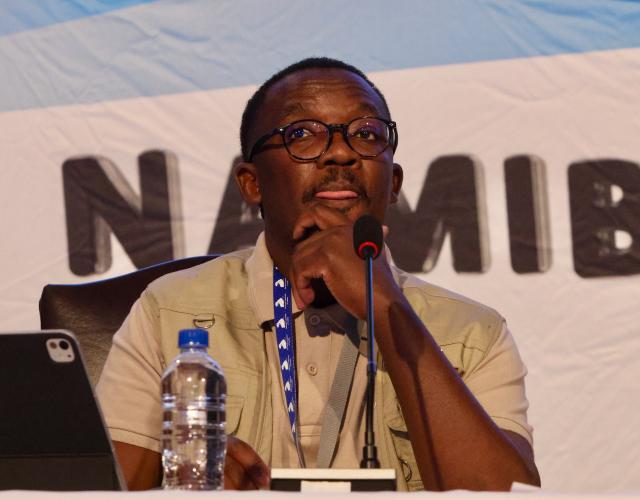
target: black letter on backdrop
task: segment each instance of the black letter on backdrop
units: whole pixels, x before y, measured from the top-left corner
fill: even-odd
[[[138,159],[141,197],[137,196],[115,164],[107,158],[91,156],[66,160],[62,166],[70,269],[76,275],[84,276],[107,271],[111,265],[111,252],[110,235],[112,230],[137,268],[184,256],[184,245],[177,163],[175,156],[164,151],[148,151],[141,154]]]
[[[539,157],[528,155],[520,155],[507,158],[504,163],[504,168],[510,244],[511,264],[514,271],[520,273],[545,272],[551,267],[551,251],[545,164]]]
[[[249,206],[243,201],[235,180],[235,166],[242,161],[242,156],[237,156],[232,164],[210,243],[208,253],[225,253],[234,251],[244,247],[253,246],[259,234],[263,229],[263,221],[259,217],[259,208]]]
[[[640,273],[640,168],[636,163],[611,159],[572,163],[568,169],[574,267],[577,274],[583,277],[620,276],[636,274]],[[623,246],[621,240],[625,236],[631,243]]]
[[[462,155],[438,157],[430,166],[415,212],[411,210],[405,198],[401,196],[397,204],[391,206],[388,216],[390,231],[388,241],[392,254],[398,266],[410,272],[429,272],[437,262],[445,237],[449,232],[451,243],[454,269],[458,272],[485,272],[489,265],[489,255],[484,192],[484,184],[481,165],[471,157]]]

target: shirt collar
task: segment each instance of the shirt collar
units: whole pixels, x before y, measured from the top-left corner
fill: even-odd
[[[267,249],[264,232],[262,232],[258,238],[253,252],[246,262],[246,266],[248,278],[248,291],[249,301],[261,326],[265,323],[274,319],[273,286],[273,261]],[[296,314],[299,310],[292,297],[292,313]]]

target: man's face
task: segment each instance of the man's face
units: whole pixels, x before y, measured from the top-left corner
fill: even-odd
[[[273,136],[253,158],[257,197],[244,197],[250,203],[262,203],[267,240],[276,240],[287,248],[292,248],[295,243],[291,235],[295,222],[303,211],[316,204],[321,204],[343,211],[353,222],[362,214],[369,213],[383,221],[388,204],[396,201],[402,178],[400,166],[393,164],[393,152],[391,146],[375,158],[363,158],[348,145],[340,132],[334,132],[329,149],[315,161],[302,161],[291,158],[283,144],[281,135]],[[364,80],[349,71],[337,69],[307,69],[289,75],[271,87],[259,112],[251,140],[251,145],[264,134],[274,129],[298,120],[311,119],[330,124],[342,124],[363,116],[387,117],[381,99]]]

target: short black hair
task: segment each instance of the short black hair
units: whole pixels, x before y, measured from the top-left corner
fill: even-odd
[[[243,112],[240,130],[240,139],[242,155],[245,161],[248,161],[251,146],[248,142],[250,133],[258,115],[260,109],[264,102],[268,90],[276,83],[290,74],[306,69],[317,68],[340,69],[348,71],[355,74],[363,79],[376,93],[381,99],[388,117],[390,116],[389,109],[385,98],[381,91],[372,83],[362,71],[355,67],[340,60],[324,57],[310,57],[290,65],[274,74],[260,86],[248,101]]]

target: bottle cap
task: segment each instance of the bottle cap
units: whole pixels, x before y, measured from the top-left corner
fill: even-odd
[[[200,328],[195,329],[184,329],[179,331],[178,346],[179,348],[192,347],[209,347],[209,338],[208,331]]]

